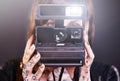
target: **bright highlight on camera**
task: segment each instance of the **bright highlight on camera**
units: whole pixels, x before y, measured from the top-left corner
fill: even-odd
[[[82,16],[83,11],[82,7],[66,7],[66,16]]]

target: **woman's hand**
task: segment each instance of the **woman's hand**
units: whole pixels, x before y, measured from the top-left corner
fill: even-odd
[[[84,32],[84,36],[85,46],[85,62],[83,66],[82,68],[81,66],[81,72],[80,81],[91,81],[90,74],[90,68],[93,62],[94,58],[95,57],[91,47],[89,43],[88,37],[89,25],[89,21],[87,21],[86,24]],[[92,32],[91,31],[91,33],[92,33]]]
[[[88,37],[89,25],[89,21],[87,21],[86,24],[84,32],[84,36],[85,46],[85,62],[83,66],[81,68],[81,73],[79,74],[81,74],[79,78],[79,81],[91,81],[90,76],[90,68],[93,62],[94,58],[95,57],[91,47],[89,43]],[[68,67],[66,68],[71,78],[73,78],[74,74],[75,67]]]
[[[35,71],[37,72],[33,74],[33,68],[40,59],[40,54],[39,53],[35,54],[34,55],[31,59],[31,57],[35,49],[34,43],[33,45],[32,43],[34,38],[32,35],[28,40],[25,48],[24,55],[22,61],[23,61],[23,65],[22,74],[24,81],[39,81],[39,80],[41,77],[45,68],[44,64],[43,64],[40,66],[39,67],[37,71]]]

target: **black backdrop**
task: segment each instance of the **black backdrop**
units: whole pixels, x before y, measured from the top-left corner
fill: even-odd
[[[95,39],[93,45],[93,50],[95,54],[95,60],[100,61],[107,64],[112,64],[116,66],[119,70],[120,72],[120,8],[120,0],[93,0],[94,6],[94,10],[95,16],[94,14],[95,28]],[[33,1],[34,0],[0,0],[0,64],[4,63],[5,62],[10,59],[16,58],[23,55],[21,54],[23,54],[26,41],[26,32],[28,27],[29,17],[30,8]]]

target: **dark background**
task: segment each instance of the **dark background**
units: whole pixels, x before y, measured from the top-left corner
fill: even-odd
[[[95,60],[102,62],[106,64],[112,64],[116,66],[119,70],[120,72],[120,0],[93,0],[94,6],[94,10],[95,32],[95,39],[93,45],[93,50],[95,54]],[[11,59],[16,58],[23,55],[25,45],[26,41],[26,32],[28,28],[29,16],[31,4],[32,4],[33,0],[0,0],[0,64],[2,64],[7,61]]]

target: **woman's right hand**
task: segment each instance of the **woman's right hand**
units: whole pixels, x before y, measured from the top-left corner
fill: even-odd
[[[24,53],[23,58],[22,60],[23,64],[22,74],[24,81],[39,81],[42,75],[45,68],[45,65],[43,64],[39,66],[37,71],[35,71],[37,72],[33,74],[33,69],[36,64],[40,59],[40,54],[39,53],[35,54],[34,55],[31,59],[31,57],[35,50],[35,45],[33,44],[32,43],[34,39],[34,36],[31,36],[28,40],[26,45]]]

